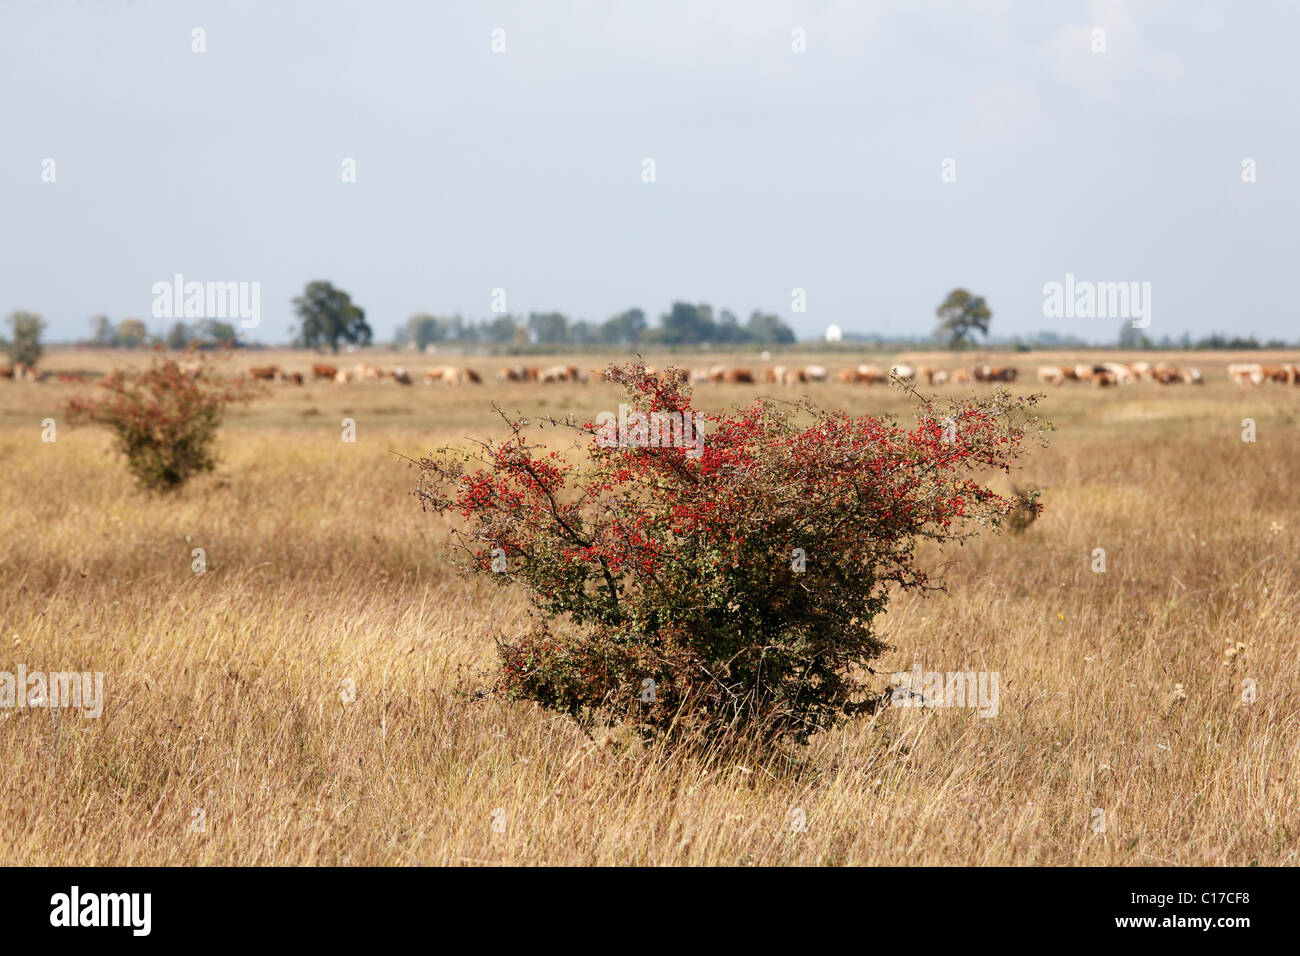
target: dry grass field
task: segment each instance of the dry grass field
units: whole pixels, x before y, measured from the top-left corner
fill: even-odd
[[[483,386],[275,385],[266,399],[226,416],[218,470],[164,499],[136,492],[105,431],[64,425],[55,406],[89,385],[0,383],[0,669],[103,671],[106,702],[98,720],[50,709],[0,709],[0,859],[11,864],[1044,864],[1048,865],[1300,863],[1300,387],[1243,388],[1226,381],[1224,364],[1253,356],[1196,355],[1206,386],[1048,387],[1042,411],[1056,426],[1051,446],[1028,457],[1017,481],[1043,488],[1044,515],[1022,534],[980,539],[955,553],[945,594],[897,599],[883,623],[893,649],[878,670],[998,671],[1001,709],[985,720],[969,710],[888,708],[786,754],[680,754],[592,739],[537,706],[472,695],[493,655],[492,633],[521,627],[527,610],[520,594],[459,578],[443,550],[443,530],[410,495],[416,474],[398,458],[497,430],[491,401],[513,412],[589,415],[617,407],[620,392],[608,384],[496,385],[491,376],[511,359],[465,358],[489,380]],[[908,411],[904,397],[888,388],[816,383],[802,386],[701,385],[695,393],[705,409],[793,391],[853,412]],[[53,350],[43,367],[100,371],[147,356]],[[317,358],[306,353],[263,353],[237,361],[306,371]],[[993,356],[1021,368],[1020,392],[1034,391],[1033,367],[1061,356]],[[423,371],[430,359],[377,355],[366,360]],[[839,367],[865,359],[845,353],[794,358]],[[341,442],[342,418],[356,419],[356,443]],[[42,420],[56,418],[57,441],[42,442]],[[1242,419],[1257,422],[1258,441],[1242,442]],[[207,572],[191,570],[193,548],[205,549]],[[1106,549],[1106,572],[1092,571],[1094,548]],[[1254,702],[1242,701],[1245,679],[1258,689]]]

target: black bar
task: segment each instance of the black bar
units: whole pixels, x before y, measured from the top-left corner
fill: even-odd
[[[11,868],[0,870],[0,923],[7,943],[112,937],[128,944],[187,941],[374,945],[394,931],[450,941],[463,936],[490,946],[553,943],[569,946],[657,945],[668,939],[714,939],[730,945],[779,933],[807,934],[810,942],[833,930],[871,945],[1010,944],[1018,939],[1119,940],[1184,942],[1193,937],[1232,946],[1262,928],[1271,938],[1289,927],[1282,913],[1293,874],[1287,870],[1254,868],[1030,869],[1023,868],[711,869],[632,868],[595,870],[486,868],[435,869]],[[128,911],[117,896],[108,902],[125,914],[117,927],[52,926],[69,912],[73,885],[87,920],[100,911],[101,894],[149,894],[149,935],[135,935],[143,926],[143,897]],[[1147,925],[1119,924],[1133,919],[1155,921]],[[69,905],[59,911],[61,893]]]

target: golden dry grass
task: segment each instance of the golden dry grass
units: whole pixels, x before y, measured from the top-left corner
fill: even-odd
[[[1019,480],[1044,487],[1045,514],[1022,535],[982,540],[955,553],[948,594],[898,600],[882,623],[894,647],[878,670],[988,670],[1001,674],[1000,714],[983,721],[967,710],[886,710],[785,756],[683,755],[609,745],[530,705],[462,694],[493,656],[491,632],[521,627],[526,610],[519,594],[458,578],[445,562],[439,528],[408,494],[415,475],[391,453],[413,454],[493,428],[490,400],[534,414],[616,408],[611,386],[277,387],[265,401],[227,417],[219,471],[162,500],[136,492],[103,431],[58,426],[57,442],[42,443],[39,425],[77,386],[0,383],[0,668],[103,671],[107,701],[99,720],[45,710],[0,710],[0,858],[15,864],[912,864],[1296,864],[1300,823],[1300,516],[1296,491],[1300,389],[1238,389],[1222,377],[1223,356],[1205,356],[1207,387],[1047,388],[1054,445],[1029,457]],[[810,384],[808,394],[855,412],[905,409],[888,389]],[[50,369],[101,368],[123,356],[56,351],[44,363]],[[773,386],[701,387],[702,406],[736,402]],[[256,356],[305,371],[312,355]],[[341,418],[357,420],[357,443],[340,442]],[[1258,443],[1241,442],[1242,418],[1257,420]],[[206,549],[207,573],[191,571],[193,547]],[[1093,548],[1106,549],[1107,572],[1091,571]],[[1258,700],[1242,703],[1242,679],[1256,681]],[[1225,647],[1240,641],[1246,650],[1225,667]],[[355,703],[340,700],[344,680],[355,682]],[[1105,832],[1094,832],[1094,809],[1106,811]],[[1048,358],[1020,357],[1022,374]],[[467,360],[489,374],[502,362]]]

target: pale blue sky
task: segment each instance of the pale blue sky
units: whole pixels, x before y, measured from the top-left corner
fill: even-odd
[[[489,316],[492,289],[504,287],[511,312],[555,309],[596,321],[631,305],[657,316],[674,299],[777,312],[805,338],[834,323],[849,331],[920,335],[934,326],[934,308],[955,284],[988,296],[997,336],[1047,329],[1112,341],[1118,321],[1043,318],[1043,284],[1065,278],[1152,282],[1152,335],[1226,331],[1296,339],[1300,331],[1289,296],[1300,220],[1299,4],[1258,2],[793,2],[674,0],[627,2],[339,3],[0,1],[0,308],[42,311],[54,340],[86,335],[91,314],[151,318],[152,285],[179,272],[194,281],[261,281],[263,341],[286,337],[292,298],[309,279],[328,278],[352,292],[382,339],[415,311]],[[791,313],[792,288],[807,290],[807,313]],[[356,158],[358,182],[340,182],[343,158]],[[205,29],[207,53],[191,52],[193,28]],[[807,53],[791,51],[793,29],[806,29]],[[941,162],[956,160],[957,182],[941,183]],[[1242,183],[1241,162],[1257,161],[1257,183]],[[641,182],[643,158],[655,159],[657,182]],[[1106,52],[1092,53],[1093,28],[1105,29]],[[56,160],[56,182],[40,181],[44,159]],[[493,29],[505,30],[506,52],[491,52]]]

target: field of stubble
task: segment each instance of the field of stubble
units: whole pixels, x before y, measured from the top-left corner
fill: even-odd
[[[983,539],[957,552],[947,594],[897,600],[883,623],[894,649],[877,670],[999,671],[1000,713],[983,721],[966,709],[891,710],[818,738],[796,755],[718,759],[608,746],[533,706],[462,694],[493,656],[492,632],[520,627],[526,607],[516,592],[461,580],[447,564],[440,528],[409,494],[416,475],[397,458],[495,429],[490,401],[530,414],[614,410],[620,395],[611,385],[277,386],[266,400],[230,413],[220,439],[221,466],[169,499],[137,493],[103,431],[65,426],[54,408],[85,385],[0,383],[0,669],[103,671],[106,702],[99,720],[45,710],[0,710],[0,861],[11,864],[1294,864],[1300,861],[1300,388],[1242,389],[1225,381],[1222,356],[1198,356],[1206,387],[1046,388],[1053,446],[1026,459],[1019,483],[1043,487],[1044,515],[1022,535]],[[854,412],[905,411],[904,399],[886,388],[813,384],[799,390]],[[708,408],[784,391],[775,386],[700,386],[699,405]],[[45,368],[101,370],[131,357],[54,351]],[[312,355],[282,353],[251,360],[307,370]],[[342,417],[356,419],[356,444],[340,441]],[[57,441],[41,441],[41,419],[56,418]],[[1242,418],[1257,421],[1258,442],[1242,442]],[[1049,356],[1018,357],[1023,379]],[[191,571],[193,548],[205,549],[207,573]],[[490,379],[500,360],[468,359]],[[1092,571],[1094,548],[1106,549],[1106,573]],[[1242,702],[1246,678],[1258,689],[1254,703]],[[862,359],[822,357],[833,368]]]

